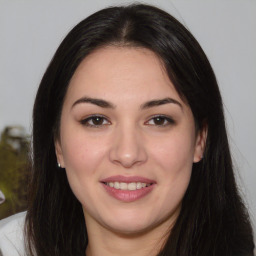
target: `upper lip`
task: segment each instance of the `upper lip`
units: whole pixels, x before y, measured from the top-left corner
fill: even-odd
[[[104,183],[113,182],[122,182],[127,183],[138,182],[150,184],[156,183],[156,181],[143,177],[139,176],[129,176],[115,175],[116,176],[111,176],[103,179],[100,181]]]

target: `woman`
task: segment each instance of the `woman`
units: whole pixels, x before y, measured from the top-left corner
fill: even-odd
[[[27,255],[196,255],[253,255],[254,246],[251,225],[245,208],[237,191],[227,138],[221,98],[215,77],[207,58],[196,40],[178,21],[163,11],[147,5],[130,5],[132,6],[107,8],[92,15],[77,25],[62,42],[51,62],[41,82],[34,105],[33,124],[33,175],[31,183],[31,196],[25,223],[25,239]]]

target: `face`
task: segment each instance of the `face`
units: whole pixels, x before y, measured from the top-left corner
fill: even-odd
[[[193,116],[189,107],[182,101],[168,77],[158,57],[152,52],[146,49],[122,47],[105,47],[94,52],[83,60],[71,80],[63,105],[60,127],[60,137],[55,143],[57,158],[62,167],[66,169],[68,180],[75,195],[81,203],[83,208],[87,227],[93,226],[128,234],[135,234],[142,231],[153,230],[165,225],[169,227],[173,224],[178,216],[183,196],[189,184],[193,162],[200,161],[206,135],[202,132],[196,132]]]

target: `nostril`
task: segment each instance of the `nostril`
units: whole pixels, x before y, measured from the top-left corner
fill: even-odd
[[[110,149],[109,156],[112,163],[120,165],[124,167],[125,168],[130,168],[134,165],[141,164],[147,160],[147,156],[145,148],[145,143],[141,140],[141,136],[139,137],[138,138],[137,134],[134,134],[134,130],[128,129],[126,126],[125,131],[123,130],[119,134],[118,130],[113,141],[113,143]]]

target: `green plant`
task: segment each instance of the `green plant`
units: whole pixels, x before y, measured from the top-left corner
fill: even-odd
[[[5,202],[0,205],[0,219],[7,217],[15,213],[25,210],[27,206],[27,188],[29,172],[30,171],[29,164],[29,151],[30,139],[25,133],[24,128],[17,126],[19,127],[6,127],[1,135],[0,146],[0,189],[4,194],[6,199]]]

